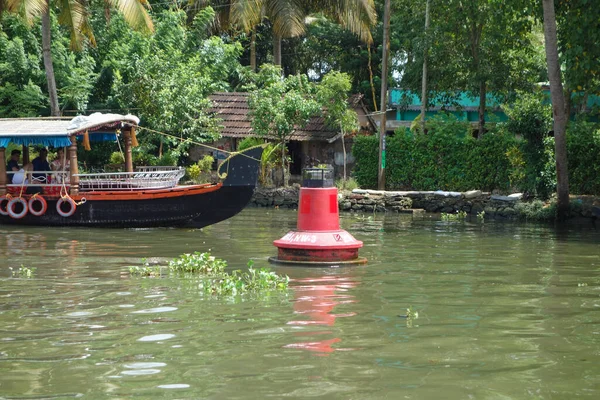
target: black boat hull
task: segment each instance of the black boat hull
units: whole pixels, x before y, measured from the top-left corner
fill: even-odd
[[[79,226],[133,228],[189,225],[199,228],[220,222],[237,214],[246,206],[253,194],[254,187],[248,186],[237,187],[231,186],[221,186],[212,191],[168,197],[152,197],[138,200],[134,199],[102,200],[90,199],[76,207],[75,213],[68,217],[62,217],[56,210],[57,199],[47,199],[47,210],[45,214],[38,217],[29,213],[21,219],[14,219],[8,216],[0,216],[0,223],[18,225],[59,226]]]

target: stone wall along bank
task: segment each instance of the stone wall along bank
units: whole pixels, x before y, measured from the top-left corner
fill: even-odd
[[[506,196],[495,195],[477,190],[465,192],[430,191],[381,191],[356,189],[351,192],[340,191],[338,198],[340,211],[367,212],[386,212],[409,213],[427,212],[434,213],[455,213],[463,211],[469,214],[478,214],[485,211],[485,217],[508,219],[523,217],[529,203],[522,201],[522,193],[517,193]],[[266,207],[280,207],[298,209],[299,186],[284,188],[257,188],[251,202],[251,206]],[[573,217],[593,218],[600,204],[600,199],[590,196],[579,196],[572,199]]]

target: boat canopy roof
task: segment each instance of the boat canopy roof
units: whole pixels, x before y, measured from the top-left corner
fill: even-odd
[[[20,118],[0,119],[0,147],[6,148],[9,143],[28,146],[37,145],[59,147],[71,146],[70,137],[84,134],[87,130],[91,141],[114,141],[116,137],[116,131],[126,127],[133,127],[139,125],[139,118],[133,115],[107,114],[95,113],[88,116],[78,116],[70,120],[58,118]]]

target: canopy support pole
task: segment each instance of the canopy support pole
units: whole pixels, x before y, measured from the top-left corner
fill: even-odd
[[[132,173],[133,171],[132,152],[132,141],[131,128],[124,130],[124,142],[125,152],[124,156],[125,158],[126,172]]]
[[[75,135],[70,136],[71,144],[69,147],[70,171],[70,195],[79,195],[79,176],[75,176],[80,172],[78,172],[77,149],[77,139]]]
[[[6,155],[6,149],[4,148],[0,148],[0,195],[5,195],[6,193],[7,176],[6,165],[7,165],[6,160],[5,153]]]
[[[29,147],[24,145],[23,146],[23,152],[22,156],[23,160],[23,166],[27,165],[30,162],[29,157]]]

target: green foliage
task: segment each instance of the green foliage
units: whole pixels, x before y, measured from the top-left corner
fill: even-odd
[[[36,116],[48,102],[41,89],[44,83],[44,72],[40,67],[40,47],[37,39],[32,32],[29,32],[21,21],[13,16],[5,15],[0,24],[0,117],[13,117]]]
[[[227,266],[226,261],[217,258],[208,253],[195,252],[191,254],[184,254],[168,262],[168,270],[171,275],[182,275],[188,278],[199,276],[198,287],[206,294],[220,296],[235,296],[253,294],[267,294],[274,291],[288,291],[289,277],[281,276],[265,268],[255,269],[253,261],[248,261],[248,271],[235,270],[228,274],[225,270]],[[142,260],[144,265],[128,267],[131,275],[154,278],[162,276],[162,268],[157,265],[151,266],[146,260]]]
[[[198,164],[192,164],[192,165],[186,168],[186,174],[188,178],[192,180],[197,182],[200,176],[201,172],[201,170]]]
[[[328,126],[334,129],[339,129],[344,133],[350,133],[359,129],[358,117],[355,111],[349,108],[348,101],[351,88],[351,82],[348,74],[337,71],[331,71],[324,76],[317,88],[317,97],[322,107],[326,110],[325,115],[325,121]]]
[[[257,76],[257,89],[251,92],[249,99],[250,113],[252,120],[252,128],[255,133],[264,137],[276,137],[281,147],[281,163],[283,176],[287,176],[287,165],[285,153],[285,145],[294,130],[305,126],[311,117],[316,115],[322,110],[319,104],[315,99],[315,88],[306,75],[291,76],[286,78],[276,78],[273,72],[278,69],[268,66],[262,66]],[[288,182],[284,177],[284,185]]]
[[[600,125],[584,122],[571,122],[567,129],[567,145],[569,172],[569,180],[570,192],[578,194],[600,194]]]
[[[515,169],[511,177],[512,182],[518,182],[521,189],[546,199],[554,189],[556,179],[551,164],[553,156],[547,151],[548,146],[547,137],[552,125],[552,114],[548,99],[544,97],[542,92],[537,93],[519,93],[519,97],[509,106],[505,106],[504,110],[509,119],[505,126],[509,133],[523,137],[524,141],[518,150],[512,149],[508,155]]]
[[[129,271],[130,275],[134,276],[151,277],[161,277],[162,270],[160,266],[157,265],[151,266],[147,263],[145,261],[143,266],[130,266]]]
[[[511,166],[506,154],[508,149],[518,143],[515,138],[499,130],[490,132],[478,141],[470,136],[468,127],[457,120],[446,125],[432,119],[428,135],[415,135],[407,129],[399,129],[393,137],[387,138],[386,188],[392,190],[454,190],[463,191],[477,188],[490,191],[494,189],[509,190]],[[352,151],[357,163],[354,175],[360,187],[376,187],[377,181],[378,151],[378,139],[374,137],[356,137]]]
[[[280,276],[266,268],[254,269],[252,260],[248,264],[248,272],[242,272],[238,270],[234,271],[230,274],[225,274],[215,279],[206,279],[201,282],[200,287],[206,293],[211,295],[234,296],[243,294],[262,293],[267,293],[271,291],[284,291],[288,289],[289,278],[286,276]]]
[[[8,267],[11,272],[12,277],[31,278],[34,276],[36,269],[35,267],[26,267],[22,265],[17,269],[13,269],[12,267]]]
[[[446,213],[442,213],[441,216],[441,220],[444,221],[458,221],[463,220],[467,217],[467,213],[464,211],[458,211],[454,214]]]
[[[336,180],[335,184],[336,186],[339,190],[346,190],[351,191],[355,189],[359,188],[359,186],[357,182],[354,178],[347,178],[346,180],[342,179]]]
[[[238,151],[242,151],[255,146],[261,145],[265,142],[264,139],[257,137],[245,137],[245,138],[241,140],[238,144]]]
[[[115,152],[111,153],[109,161],[112,164],[123,164],[125,161],[123,154],[120,152]]]
[[[379,143],[377,137],[373,136],[356,136],[353,141],[352,153],[356,160],[354,171],[354,176],[359,186],[365,188],[371,188],[376,187],[378,175],[378,149]]]
[[[515,206],[515,210],[520,218],[533,221],[539,221],[552,220],[556,218],[556,202],[546,203],[540,200],[535,200],[531,202],[518,202]]]
[[[211,155],[206,155],[195,164],[192,165],[186,169],[188,178],[199,183],[202,180],[207,180],[211,172],[214,159]]]
[[[600,10],[595,3],[589,0],[563,0],[555,2],[559,47],[559,51],[561,55],[561,60],[566,67],[563,72],[566,87],[580,92],[582,96],[576,96],[575,103],[583,103],[587,97],[583,93],[598,93],[600,89],[600,49],[597,45],[600,41],[600,31],[597,24],[600,19]]]
[[[168,265],[170,271],[177,273],[199,273],[207,275],[217,275],[223,273],[227,265],[226,261],[216,258],[209,253],[194,252],[190,254],[184,254],[170,261]]]
[[[190,142],[179,139],[189,139],[198,143],[219,138],[219,125],[217,119],[207,113],[210,103],[207,97],[214,92],[228,90],[228,78],[239,66],[238,58],[241,51],[239,43],[226,43],[219,37],[206,37],[203,28],[214,13],[198,14],[191,28],[186,27],[186,12],[165,10],[155,17],[156,33],[152,36],[145,36],[129,30],[120,16],[114,16],[109,26],[104,28],[103,52],[100,57],[102,65],[101,79],[110,89],[98,93],[100,98],[123,109],[135,108],[146,127],[162,132],[167,132],[175,137],[162,137],[150,132],[140,136],[140,144],[153,143],[155,151],[161,141],[165,148],[164,153],[171,153],[171,157],[178,159],[186,156]]]

